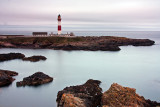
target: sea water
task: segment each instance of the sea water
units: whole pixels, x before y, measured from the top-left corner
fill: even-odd
[[[0,107],[57,107],[56,100],[58,91],[62,90],[67,86],[80,85],[84,83],[89,79],[101,80],[101,85],[103,92],[109,89],[110,85],[113,83],[117,83],[123,86],[135,88],[137,93],[145,98],[160,102],[160,32],[75,32],[78,36],[120,36],[134,38],[146,38],[154,40],[156,43],[152,46],[142,46],[138,47],[130,46],[120,46],[121,50],[116,52],[106,51],[65,51],[61,50],[39,49],[0,49],[0,53],[19,52],[24,54],[28,57],[34,55],[42,55],[47,57],[47,61],[31,62],[19,60],[15,60],[0,62],[0,69],[11,70],[15,71],[19,73],[19,75],[14,77],[16,80],[10,85],[6,87],[0,88]],[[16,82],[21,80],[25,77],[39,71],[43,72],[54,78],[53,82],[36,87],[29,86],[23,87],[16,87]]]

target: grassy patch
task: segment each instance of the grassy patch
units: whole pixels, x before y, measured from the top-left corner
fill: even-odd
[[[51,43],[64,43],[73,42],[77,42],[85,40],[83,37],[72,37],[74,38],[68,37],[17,37],[15,38],[11,38],[1,39],[0,41],[12,43],[24,43],[24,42],[39,43],[46,42],[47,41]]]

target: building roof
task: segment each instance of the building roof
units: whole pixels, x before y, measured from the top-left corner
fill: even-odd
[[[34,32],[31,34],[36,35],[47,35],[49,33],[45,32]]]

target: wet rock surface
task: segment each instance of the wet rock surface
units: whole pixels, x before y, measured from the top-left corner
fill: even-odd
[[[64,88],[63,90],[58,92],[57,99],[58,107],[96,107],[101,105],[101,102],[102,90],[99,86],[101,82],[97,80],[93,80],[92,79],[88,80],[85,84],[76,86],[72,86]]]
[[[155,42],[151,40],[147,39],[132,39],[123,37],[105,36],[96,37],[96,36],[89,37],[89,36],[84,37],[80,36],[82,37],[25,37],[0,39],[0,48],[13,48],[11,47],[18,48],[22,48],[41,49],[47,49],[64,50],[68,50],[66,51],[75,50],[82,50],[99,51],[97,50],[106,51],[118,51],[120,50],[119,46],[125,46],[129,45],[136,46],[149,46],[154,45]]]
[[[102,95],[102,90],[99,86],[99,85],[101,82],[97,80],[95,80],[89,79],[85,84],[81,85],[67,87],[63,89],[64,90],[58,92],[57,97],[57,106],[60,107],[159,107],[160,105],[160,103],[156,102],[157,101],[146,100],[143,96],[139,96],[136,92],[136,89],[127,87],[124,87],[116,83],[113,83],[109,89],[105,92]]]
[[[36,86],[51,82],[53,81],[53,78],[47,75],[42,72],[37,72],[32,75],[28,77],[23,78],[23,81],[17,82],[16,84],[18,87],[23,86],[27,86],[25,85],[32,86]]]
[[[35,62],[42,60],[44,60],[48,59],[44,56],[30,56],[32,57],[27,57],[23,58],[24,61],[28,61]]]
[[[0,54],[0,62],[11,60],[16,59],[21,59],[25,57],[25,55],[20,53],[8,53],[6,54]]]
[[[105,51],[117,51],[121,49],[119,47],[115,45],[101,46],[92,45],[88,46],[90,45],[86,46],[75,46],[71,44],[69,45],[58,46],[54,46],[52,47],[56,50],[65,50],[69,51],[74,50],[83,50],[90,51],[88,50],[92,51],[96,51],[98,50]]]
[[[5,86],[7,86],[11,84],[15,79],[11,77],[14,76],[18,75],[18,73],[13,71],[5,70],[1,70],[0,68],[0,87]]]
[[[124,87],[116,83],[112,84],[108,91],[104,92],[102,98],[102,106],[105,107],[153,107],[160,106],[160,103],[154,102],[155,101],[146,100],[143,96],[139,96],[136,92],[136,89],[127,87]]]

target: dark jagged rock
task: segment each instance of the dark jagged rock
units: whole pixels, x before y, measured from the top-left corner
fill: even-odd
[[[45,60],[48,59],[44,56],[37,56],[25,57],[25,55],[20,53],[9,53],[7,54],[0,54],[0,62],[11,60],[16,59],[21,59],[25,61],[38,62],[36,61]]]
[[[37,86],[43,84],[48,83],[53,81],[53,78],[47,75],[42,72],[37,72],[32,75],[28,77],[24,78],[23,77],[23,81],[17,82],[17,86],[19,87],[20,86],[27,86],[25,85],[32,86]]]
[[[13,71],[4,70],[0,70],[0,87],[9,85],[10,84],[16,79],[12,78],[12,76],[14,76],[18,75],[18,73]]]
[[[112,84],[108,91],[104,92],[102,98],[102,106],[105,107],[153,107],[160,106],[160,103],[155,102],[153,101],[147,100],[142,96],[138,96],[140,95],[136,94],[136,89],[127,87],[123,87],[120,85],[116,83]]]
[[[122,37],[107,36],[103,36],[97,37],[95,36],[91,37],[87,36],[85,37],[25,37],[0,39],[0,48],[13,48],[11,47],[18,48],[24,48],[43,49],[47,49],[66,50],[68,51],[73,50],[82,50],[99,51],[97,50],[106,51],[118,51],[120,50],[119,46],[125,46],[129,45],[136,46],[149,46],[154,45],[155,42],[151,40],[147,39],[133,39]]]
[[[28,61],[35,62],[42,60],[44,60],[48,59],[44,56],[30,56],[32,57],[27,57],[23,58],[24,61]]]
[[[57,99],[58,107],[96,107],[101,105],[101,102],[102,90],[99,86],[101,82],[97,80],[93,80],[92,79],[88,80],[85,84],[76,86],[72,86],[64,88],[63,90],[58,92]]]
[[[86,50],[95,51],[99,50],[104,51],[117,51],[121,49],[117,46],[111,45],[105,46],[101,45],[103,46],[90,45],[92,46],[79,46],[69,45],[65,45],[63,46],[54,46],[54,49],[59,50],[60,49],[61,50],[65,50],[69,51],[74,50]]]
[[[9,53],[7,54],[0,54],[0,62],[5,61],[16,59],[21,59],[25,57],[25,55],[20,53]]]
[[[10,76],[17,76],[19,74],[17,72],[13,71],[5,70],[1,70],[0,68],[0,72],[3,73],[4,73]]]
[[[1,73],[0,71],[0,87],[9,85],[10,84],[15,80],[10,76],[4,73]]]
[[[160,105],[160,103],[155,102],[157,101],[146,100],[143,96],[139,96],[134,88],[124,87],[123,87],[116,83],[112,84],[108,91],[104,92],[102,96],[102,92],[101,94],[102,89],[99,87],[100,81],[94,80],[88,80],[85,84],[76,86],[72,86],[64,88],[63,90],[58,92],[57,99],[57,105],[59,107],[159,107]]]
[[[133,40],[132,43],[133,46],[150,46],[154,44],[155,42],[148,39],[141,39],[137,40]]]

